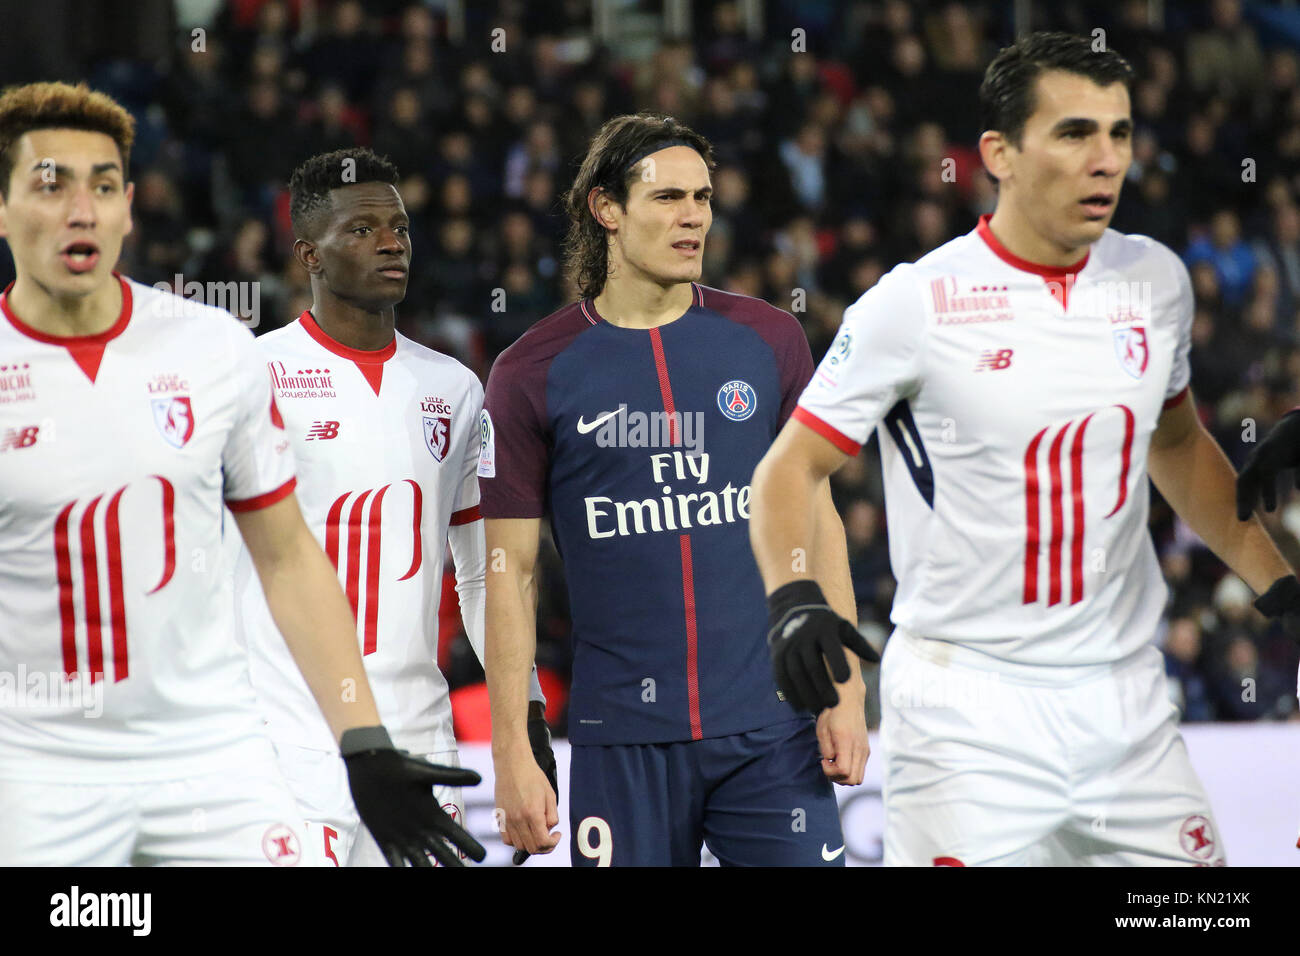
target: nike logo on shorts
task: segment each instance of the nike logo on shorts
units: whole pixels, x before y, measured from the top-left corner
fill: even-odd
[[[845,850],[845,845],[842,845],[837,849],[831,852],[825,843],[821,850],[822,859],[827,862],[831,862],[837,859]]]

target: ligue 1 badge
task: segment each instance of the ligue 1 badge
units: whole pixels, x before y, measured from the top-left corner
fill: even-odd
[[[727,381],[719,390],[717,400],[720,411],[729,419],[735,421],[743,421],[751,417],[756,408],[756,395],[749,384],[741,380]]]

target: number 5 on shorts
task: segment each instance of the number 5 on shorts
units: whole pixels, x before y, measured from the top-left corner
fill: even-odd
[[[579,823],[576,834],[578,849],[584,857],[598,861],[596,865],[600,867],[610,867],[612,856],[612,836],[609,825],[604,819],[597,816],[588,816]],[[590,842],[593,831],[596,836],[596,844]]]

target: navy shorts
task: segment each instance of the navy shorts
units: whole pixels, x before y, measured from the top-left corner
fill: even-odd
[[[750,732],[696,741],[639,745],[576,745],[571,748],[570,797],[571,858],[574,866],[699,866],[702,843],[726,866],[844,866],[843,841],[833,784],[822,773],[814,723],[804,717]]]

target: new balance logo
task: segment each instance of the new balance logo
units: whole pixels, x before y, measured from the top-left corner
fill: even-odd
[[[987,350],[981,353],[980,359],[976,366],[975,371],[1006,369],[1010,366],[1013,354],[1013,349],[1000,349],[996,350]]]
[[[327,440],[337,438],[339,431],[340,423],[336,421],[320,421],[312,423],[305,440],[309,441],[314,440]]]
[[[36,443],[39,431],[39,426],[31,426],[12,429],[7,429],[0,441],[0,452],[29,447]]]

